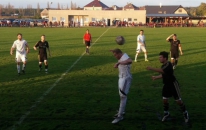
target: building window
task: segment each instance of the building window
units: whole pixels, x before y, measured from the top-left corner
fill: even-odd
[[[158,11],[159,14],[162,14],[162,11]]]
[[[128,21],[132,21],[132,18],[128,18]]]
[[[166,11],[164,11],[164,14],[166,14]]]
[[[137,19],[134,19],[134,21],[137,21]]]
[[[92,21],[96,21],[96,18],[92,18]]]
[[[57,21],[56,17],[52,17],[52,21]]]
[[[65,18],[61,17],[60,19],[61,21],[65,22]]]
[[[182,12],[182,9],[179,9],[178,12]]]

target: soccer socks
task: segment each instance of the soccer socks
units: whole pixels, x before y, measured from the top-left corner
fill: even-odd
[[[180,106],[180,109],[183,111],[181,112],[186,112],[186,108],[183,102]]]
[[[39,64],[39,68],[41,69],[42,68],[42,64]]]
[[[168,112],[169,108],[169,103],[164,103],[163,108],[164,106],[164,111],[165,113]]]
[[[48,65],[45,65],[45,72],[49,71],[48,70]]]
[[[146,61],[147,59],[147,54],[144,54],[145,58]]]
[[[22,70],[25,70],[26,65],[24,63],[22,66]]]
[[[175,65],[177,66],[178,61],[179,60],[175,59]]]
[[[127,97],[125,95],[124,97],[120,97],[120,105],[118,115],[118,117],[120,117],[124,114],[123,113],[125,110],[127,99]]]
[[[20,72],[20,65],[17,65],[17,70],[19,74]]]
[[[135,61],[137,61],[138,53],[135,55]]]

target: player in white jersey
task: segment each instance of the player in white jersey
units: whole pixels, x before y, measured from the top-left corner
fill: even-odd
[[[27,53],[29,53],[29,48],[28,44],[26,40],[22,39],[22,35],[23,34],[19,33],[17,35],[17,40],[15,41],[14,42],[10,50],[10,54],[13,55],[13,52],[15,48],[16,50],[16,57],[17,67],[18,75],[20,75],[20,69],[21,71],[20,67],[20,63],[23,62],[22,69],[22,73],[25,73],[25,70],[27,58]]]
[[[135,58],[135,62],[137,62],[137,58],[140,52],[143,51],[144,52],[145,60],[146,61],[148,61],[147,56],[146,46],[144,32],[143,30],[140,30],[140,33],[137,37],[137,46]]]
[[[123,120],[123,115],[125,110],[127,99],[127,95],[129,91],[131,83],[132,77],[132,75],[130,71],[131,66],[132,62],[132,59],[125,53],[124,53],[119,49],[115,49],[110,51],[114,52],[113,53],[114,57],[115,57],[119,60],[118,61],[114,66],[114,68],[118,68],[119,70],[119,77],[118,86],[120,98],[120,104],[118,112],[115,116],[116,116],[114,120],[112,122],[113,124],[117,123],[122,120]]]

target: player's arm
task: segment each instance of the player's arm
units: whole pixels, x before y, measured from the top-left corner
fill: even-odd
[[[177,45],[179,46],[179,50],[181,55],[183,55],[181,44]]]
[[[47,47],[48,53],[49,51],[49,56],[51,57],[50,49],[51,48]]]
[[[167,40],[169,43],[169,39],[175,34],[172,34],[166,38],[166,42]]]
[[[33,50],[37,50],[37,45],[38,47],[37,43],[38,45],[38,41],[33,48],[35,49]]]
[[[12,56],[13,54],[14,48],[12,47],[11,46],[10,53]]]
[[[132,64],[132,60],[133,59],[129,58],[127,60],[116,63],[119,65],[127,65]]]
[[[160,68],[156,68],[148,67],[145,69],[149,70],[163,74],[165,72]]]
[[[162,75],[157,75],[159,76],[152,76],[152,80],[161,79],[162,77]]]
[[[28,44],[26,44],[27,49],[27,53],[31,52],[30,51]]]

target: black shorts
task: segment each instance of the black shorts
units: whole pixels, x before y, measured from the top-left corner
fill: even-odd
[[[175,52],[171,51],[171,58],[177,59],[178,57],[179,59],[179,52]]]
[[[47,60],[47,54],[40,54],[38,55],[39,61],[40,62],[45,62],[43,61]]]
[[[166,98],[173,97],[174,97],[175,100],[177,100],[181,98],[180,94],[179,83],[176,81],[172,82],[174,83],[166,84],[164,85],[162,91],[162,96]]]
[[[88,46],[90,46],[90,41],[85,41],[85,45]]]

